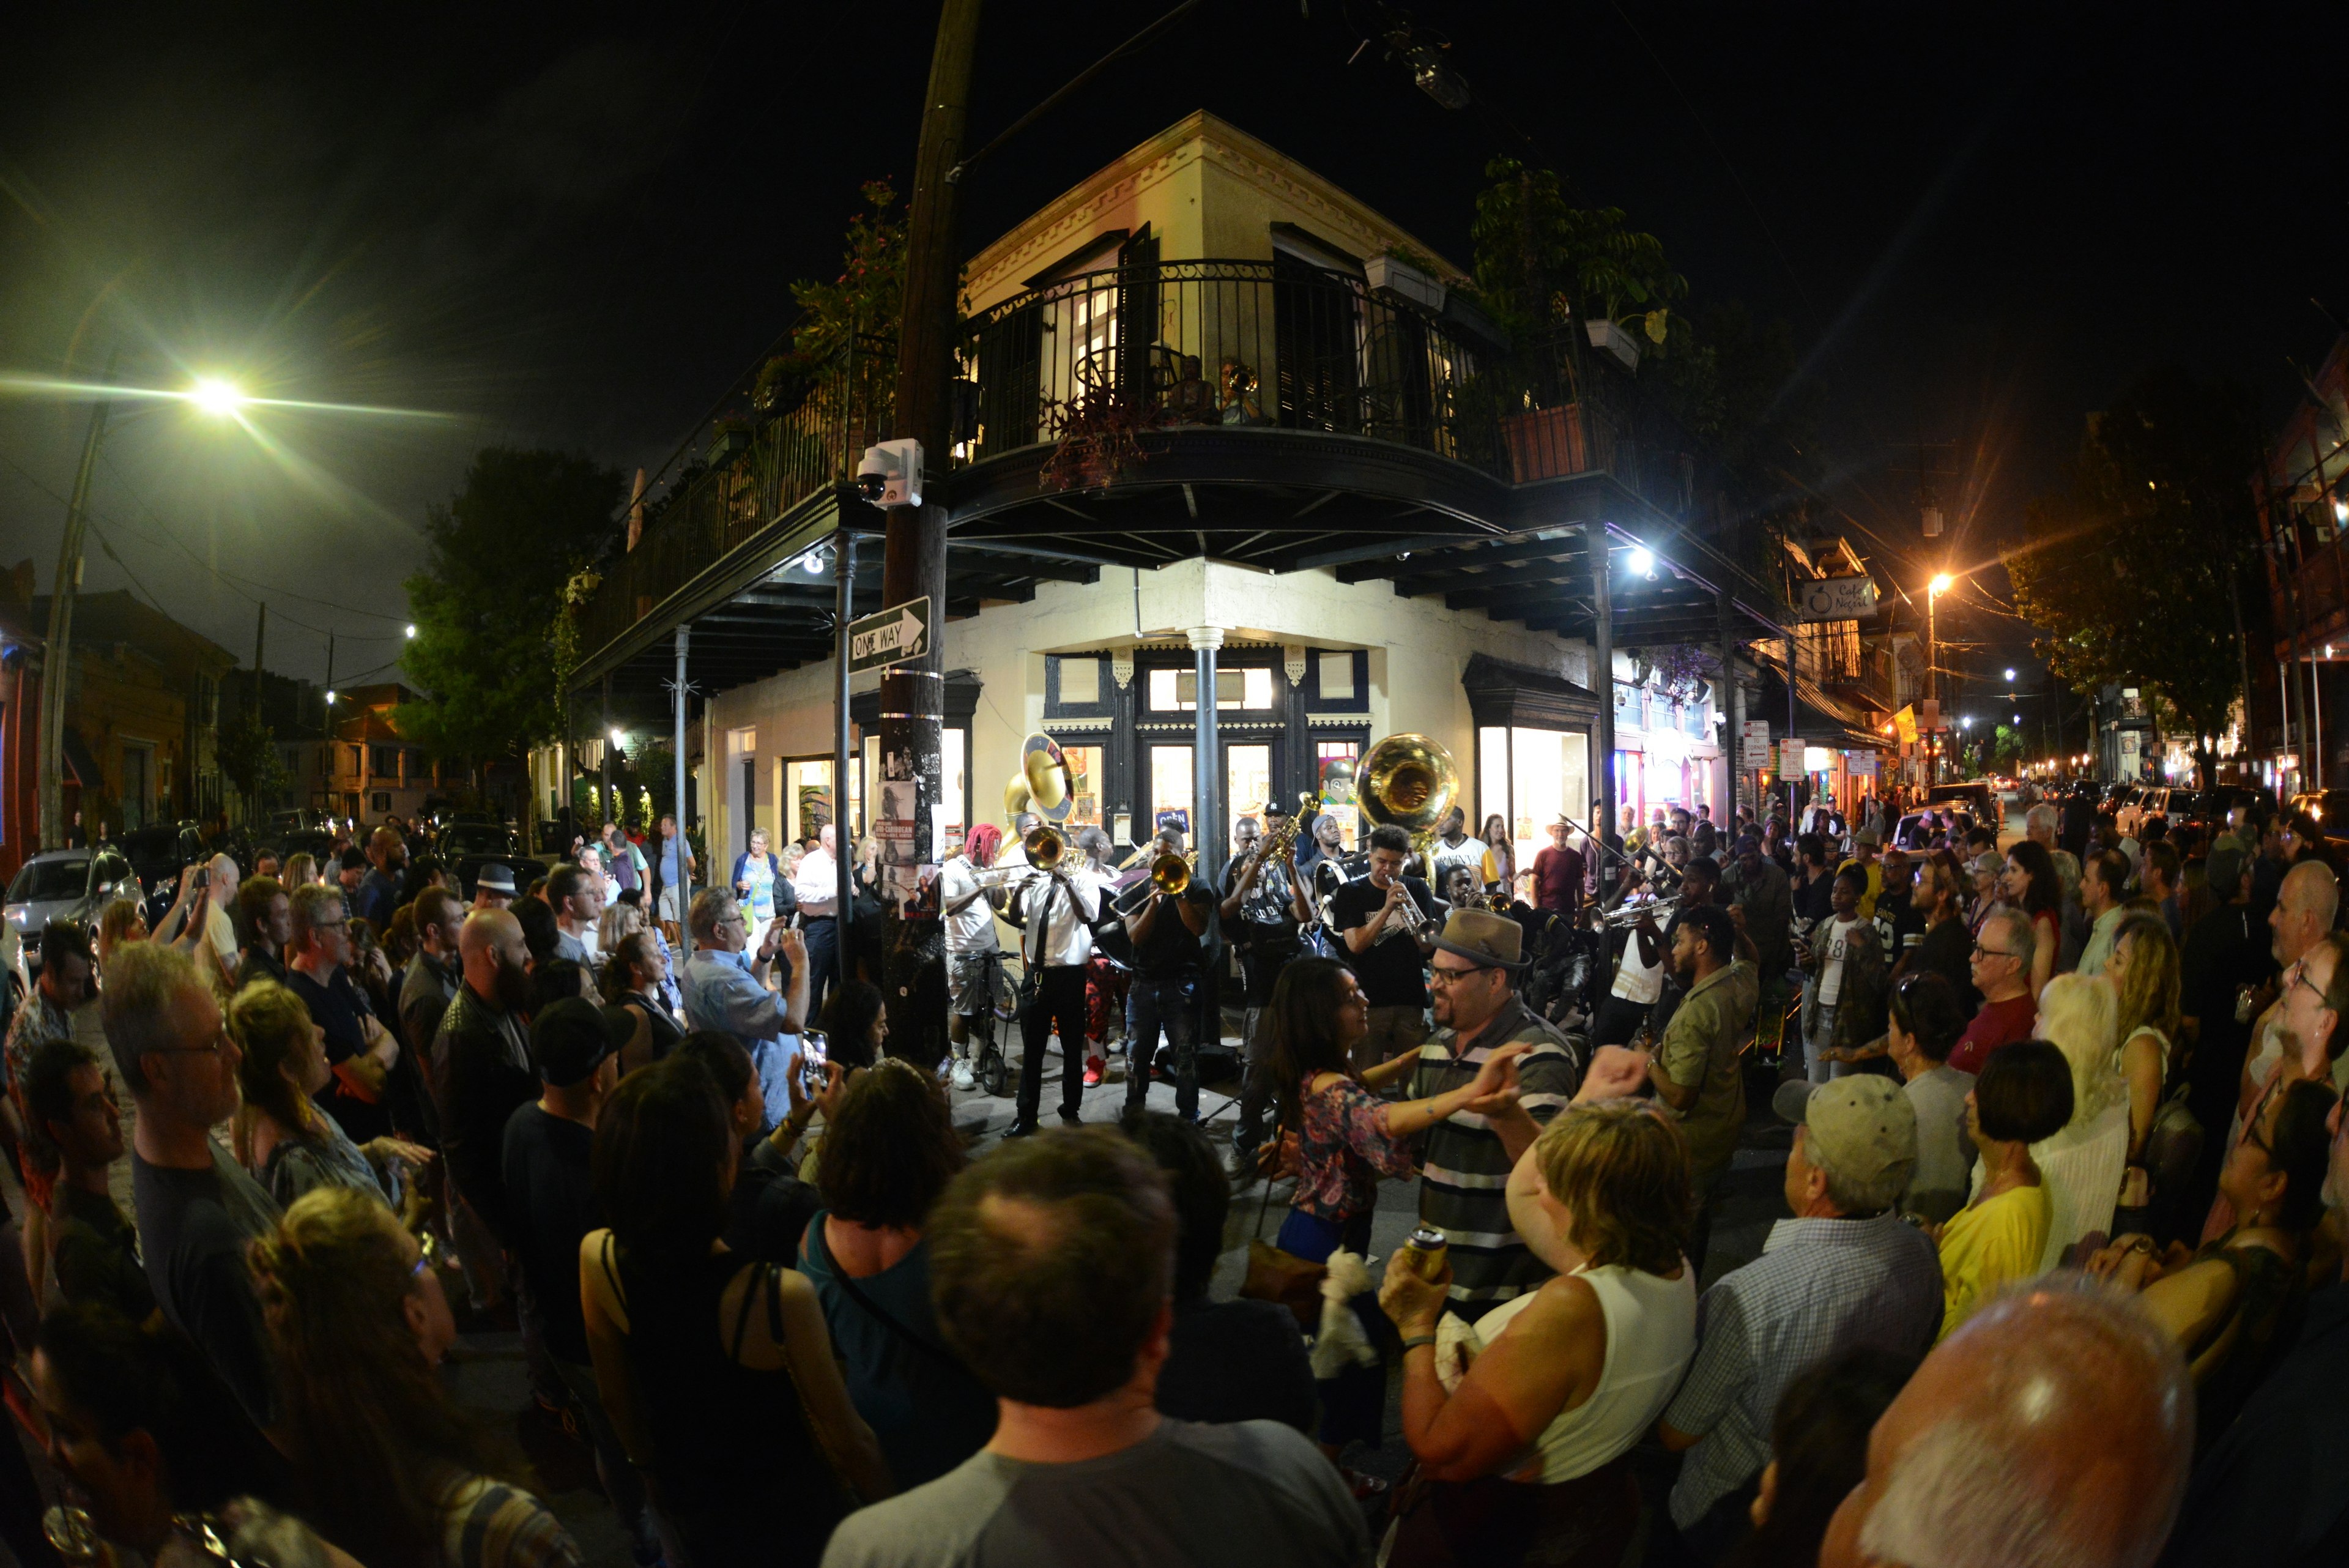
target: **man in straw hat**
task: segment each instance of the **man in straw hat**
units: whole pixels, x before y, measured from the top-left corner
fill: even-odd
[[[1522,928],[1512,919],[1487,910],[1454,909],[1435,941],[1430,962],[1435,1033],[1423,1044],[1408,1097],[1417,1099],[1442,1095],[1472,1083],[1488,1054],[1502,1046],[1522,1043],[1531,1048],[1516,1060],[1516,1090],[1495,1106],[1480,1105],[1429,1129],[1420,1200],[1421,1222],[1446,1234],[1453,1276],[1450,1295],[1460,1311],[1497,1303],[1535,1286],[1550,1272],[1514,1231],[1505,1198],[1507,1176],[1545,1124],[1570,1102],[1578,1085],[1585,1046],[1526,1008],[1516,992],[1516,978],[1525,968]]]

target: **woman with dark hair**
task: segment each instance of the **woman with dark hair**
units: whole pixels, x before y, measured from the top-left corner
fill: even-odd
[[[534,888],[530,895],[513,901],[510,911],[521,924],[528,957],[533,971],[554,961],[561,931],[553,909]]]
[[[641,927],[620,938],[611,949],[597,983],[606,1004],[623,1008],[641,1021],[636,1038],[622,1052],[623,1074],[665,1058],[684,1037],[684,1029],[662,996],[662,986],[668,974],[668,958],[657,931]]]
[[[1379,1301],[1404,1337],[1402,1430],[1431,1487],[1401,1522],[1390,1564],[1542,1563],[1597,1568],[1619,1562],[1639,1524],[1639,1488],[1625,1457],[1662,1415],[1695,1347],[1696,1274],[1682,1253],[1692,1217],[1689,1147],[1671,1113],[1639,1099],[1608,1099],[1568,1107],[1547,1126],[1508,1178],[1510,1220],[1533,1252],[1558,1272],[1549,1281],[1485,1313],[1472,1327],[1444,1328],[1450,1264],[1429,1280],[1401,1250],[1390,1259]]]
[[[594,1153],[595,1189],[606,1226],[582,1241],[582,1301],[598,1389],[633,1461],[651,1480],[655,1501],[697,1563],[815,1563],[844,1513],[893,1490],[873,1433],[849,1401],[813,1285],[800,1273],[770,1262],[746,1262],[723,1242],[739,1146],[726,1105],[708,1073],[693,1061],[676,1057],[623,1078],[598,1115]]]
[[[1901,1076],[1917,1121],[1917,1156],[1900,1211],[1937,1223],[1948,1220],[1965,1202],[1977,1151],[1966,1126],[1965,1100],[1975,1077],[1948,1065],[1949,1055],[1968,1027],[1968,1016],[1947,981],[1936,972],[1906,976],[1896,983],[1889,998],[1887,1033],[1888,1054]]]
[[[299,995],[264,979],[245,986],[232,998],[225,1011],[225,1028],[242,1054],[235,1072],[243,1102],[233,1124],[233,1140],[239,1163],[284,1207],[320,1186],[353,1188],[388,1205],[399,1202],[406,1174],[430,1162],[432,1150],[388,1136],[357,1146],[313,1098],[334,1076],[325,1054],[324,1034]]]
[[[1231,1200],[1230,1181],[1214,1143],[1198,1125],[1163,1112],[1128,1111],[1119,1124],[1125,1136],[1149,1151],[1165,1176],[1177,1217],[1173,1292],[1174,1320],[1154,1399],[1159,1412],[1175,1419],[1219,1424],[1258,1419],[1277,1420],[1309,1436],[1315,1430],[1316,1397],[1313,1374],[1296,1315],[1280,1303],[1245,1298],[1217,1303],[1209,1299],[1210,1282],[1220,1252]]]
[[[765,1120],[764,1092],[746,1047],[730,1033],[698,1030],[683,1037],[670,1059],[691,1060],[708,1073],[729,1110],[731,1131],[743,1151],[730,1194],[730,1213],[723,1237],[728,1246],[746,1258],[794,1265],[802,1235],[823,1204],[815,1188],[797,1174],[792,1153],[818,1106],[835,1102],[843,1080],[837,1069],[828,1074],[832,1086],[811,1100],[801,1095],[802,1079],[796,1072],[786,1077],[792,1098],[791,1112],[769,1133],[761,1133]]]
[[[1497,888],[1501,906],[1505,908],[1516,898],[1515,849],[1506,819],[1501,813],[1492,813],[1485,819],[1479,836],[1485,846],[1480,867],[1482,884],[1487,888]]]
[[[1281,1249],[1318,1262],[1340,1247],[1366,1253],[1378,1179],[1413,1174],[1406,1138],[1515,1085],[1515,1060],[1527,1046],[1496,1048],[1468,1085],[1427,1099],[1387,1102],[1376,1091],[1408,1079],[1420,1054],[1417,1047],[1357,1075],[1348,1054],[1368,1031],[1367,1004],[1351,971],[1333,959],[1304,958],[1284,968],[1268,1005],[1275,1103],[1284,1146],[1293,1137],[1299,1179],[1290,1213],[1278,1233]]]
[[[2033,922],[2036,940],[2030,983],[2034,999],[2052,977],[2062,941],[2061,916],[2062,887],[2060,876],[2048,851],[2035,841],[2027,838],[2018,841],[2006,851],[2007,866],[2000,885],[2003,901],[2024,911]]]
[[[2327,1124],[2339,1100],[2329,1085],[2302,1079],[2266,1100],[2258,1117],[2229,1155],[2219,1182],[2239,1223],[2196,1251],[2176,1242],[2164,1253],[2144,1233],[2126,1235],[2088,1260],[2087,1272],[2139,1293],[2137,1300],[2181,1347],[2197,1383],[2198,1444],[2204,1448],[2223,1432],[2294,1335],[2305,1295],[2312,1235],[2323,1214],[2332,1134]]]
[[[829,1119],[816,1174],[825,1207],[806,1228],[798,1258],[800,1270],[815,1289],[845,1373],[851,1401],[873,1428],[897,1486],[908,1489],[947,1474],[984,1446],[996,1428],[996,1399],[942,1341],[933,1312],[925,1222],[929,1210],[967,1159],[942,1087],[935,1077],[904,1062],[885,1060],[848,1086]]]
[[[1944,1315],[1939,1337],[1945,1337],[2008,1282],[2037,1275],[2054,1218],[2053,1199],[2032,1156],[2031,1146],[2059,1132],[2071,1119],[2074,1102],[2072,1068],[2063,1051],[2044,1040],[2013,1043],[1989,1057],[1966,1100],[1969,1132],[1976,1147],[1984,1179],[1973,1199],[1944,1225],[1926,1228],[1938,1242],[1944,1279]]]
[[[558,1521],[529,1493],[492,1477],[475,1427],[449,1398],[438,1369],[458,1335],[439,1279],[412,1238],[378,1200],[348,1188],[327,1186],[304,1196],[249,1247],[248,1259],[273,1353],[280,1439],[304,1480],[311,1519],[330,1540],[373,1568],[529,1568],[581,1563],[578,1549]]]
[[[819,1023],[827,1039],[828,1059],[852,1070],[872,1066],[885,1053],[888,1031],[885,1002],[879,987],[868,981],[853,979],[835,986],[826,1000]]]
[[[1828,1523],[1847,1496],[1864,1478],[1871,1430],[1918,1366],[1918,1357],[1860,1345],[1827,1355],[1792,1379],[1780,1395],[1772,1419],[1772,1459],[1763,1472],[1751,1511],[1754,1531],[1724,1559],[1724,1568],[1815,1568]]]
[[[1409,1137],[1464,1109],[1472,1110],[1515,1088],[1520,1045],[1495,1048],[1471,1084],[1433,1098],[1390,1104],[1377,1091],[1409,1078],[1419,1054],[1417,1047],[1358,1074],[1350,1054],[1368,1033],[1368,1005],[1351,971],[1332,958],[1299,958],[1283,969],[1268,1007],[1279,1156],[1298,1171],[1292,1206],[1275,1243],[1281,1251],[1315,1263],[1341,1250],[1367,1255],[1379,1179],[1413,1174]],[[1333,1456],[1356,1438],[1376,1445],[1383,1432],[1384,1368],[1350,1366],[1320,1384],[1324,1411],[1319,1438]],[[1375,1338],[1393,1337],[1365,1293],[1355,1310]]]

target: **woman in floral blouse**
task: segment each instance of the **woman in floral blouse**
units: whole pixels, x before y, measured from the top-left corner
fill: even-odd
[[[1460,1111],[1495,1108],[1516,1085],[1516,1061],[1525,1045],[1495,1050],[1469,1085],[1431,1098],[1390,1103],[1378,1091],[1409,1077],[1419,1054],[1416,1048],[1357,1075],[1349,1064],[1349,1053],[1367,1032],[1367,1004],[1351,971],[1334,959],[1305,957],[1284,969],[1269,1003],[1276,1104],[1284,1141],[1295,1137],[1294,1155],[1284,1150],[1284,1164],[1293,1163],[1299,1179],[1290,1215],[1279,1232],[1279,1247],[1317,1262],[1342,1246],[1359,1253],[1367,1250],[1378,1179],[1414,1175],[1406,1139]]]
[[[1408,1138],[1458,1112],[1496,1110],[1516,1093],[1519,1044],[1494,1050],[1471,1084],[1438,1096],[1398,1103],[1381,1098],[1381,1088],[1408,1079],[1419,1053],[1414,1049],[1358,1075],[1350,1065],[1350,1051],[1368,1032],[1367,1004],[1352,972],[1334,959],[1308,957],[1292,961],[1282,971],[1268,1008],[1282,1166],[1298,1176],[1292,1207],[1276,1242],[1282,1251],[1317,1263],[1340,1249],[1367,1253],[1379,1179],[1414,1175]],[[1333,1458],[1353,1438],[1380,1442],[1385,1385],[1384,1365],[1350,1366],[1318,1384],[1324,1409],[1320,1438]],[[1373,1344],[1390,1354],[1400,1342],[1377,1305],[1374,1293],[1364,1293],[1352,1303]],[[1359,1491],[1371,1484],[1349,1472]]]

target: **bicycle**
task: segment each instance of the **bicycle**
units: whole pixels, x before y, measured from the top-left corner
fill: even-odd
[[[1000,949],[980,954],[982,986],[990,1004],[969,1017],[974,1076],[988,1095],[1001,1097],[1010,1086],[1010,1071],[1007,1054],[999,1040],[999,1026],[1007,1026],[1015,1019],[1017,994],[1007,975]]]

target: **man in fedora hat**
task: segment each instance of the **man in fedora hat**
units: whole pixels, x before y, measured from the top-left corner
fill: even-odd
[[[510,907],[516,896],[516,887],[511,867],[502,863],[492,862],[480,867],[476,875],[476,891],[472,909],[502,910]]]
[[[1516,1090],[1498,1106],[1477,1105],[1478,1116],[1457,1116],[1429,1128],[1420,1199],[1421,1222],[1447,1235],[1453,1276],[1450,1297],[1462,1312],[1506,1299],[1537,1285],[1549,1272],[1513,1230],[1506,1200],[1506,1178],[1545,1124],[1571,1101],[1580,1076],[1582,1046],[1525,1005],[1516,993],[1515,978],[1525,967],[1522,928],[1510,918],[1485,910],[1454,909],[1436,940],[1430,961],[1435,1033],[1422,1045],[1409,1096],[1413,1099],[1436,1096],[1472,1083],[1488,1055],[1502,1046],[1521,1043],[1530,1047],[1516,1062]]]

